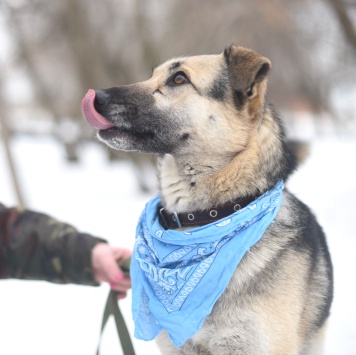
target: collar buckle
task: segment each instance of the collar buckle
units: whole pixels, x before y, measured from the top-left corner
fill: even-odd
[[[160,213],[161,220],[165,225],[167,227],[171,226],[172,222],[176,224],[178,228],[182,228],[183,226],[181,221],[177,212],[169,213],[166,212],[164,207],[159,209],[159,215]],[[169,221],[166,219],[169,218]]]
[[[161,219],[161,221],[164,222],[165,226],[168,226],[168,224],[163,212],[164,212],[165,208],[161,208],[160,207],[159,212]]]
[[[176,223],[179,228],[182,228],[182,224],[180,220],[177,212],[173,212],[173,214],[172,218],[175,223]]]

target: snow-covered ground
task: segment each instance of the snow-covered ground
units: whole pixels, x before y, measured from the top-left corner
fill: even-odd
[[[13,151],[27,203],[30,208],[48,213],[57,218],[72,224],[81,230],[104,237],[113,244],[132,247],[136,221],[146,200],[152,196],[142,195],[138,190],[129,163],[108,164],[104,148],[93,143],[83,146],[82,162],[77,166],[66,163],[62,149],[51,138],[32,138],[20,137],[12,142]],[[356,259],[355,255],[356,243],[355,223],[356,217],[356,172],[355,168],[356,138],[335,138],[319,138],[314,141],[310,157],[288,183],[289,188],[313,209],[326,233],[335,268],[335,297],[326,338],[326,355],[356,355],[356,290],[355,283]],[[8,280],[0,282],[0,355],[94,355],[98,338],[102,313],[108,291],[108,286],[93,287],[69,285],[55,285],[44,282]],[[0,140],[0,201],[8,205],[16,203],[2,145]],[[113,320],[106,328],[102,341],[102,355],[112,355],[121,353]],[[148,343],[135,340],[134,344],[138,355],[159,355],[155,342]],[[133,327],[130,314],[130,297],[120,303],[132,333]]]

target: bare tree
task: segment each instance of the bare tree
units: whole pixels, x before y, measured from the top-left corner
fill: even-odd
[[[79,136],[70,141],[66,130],[61,138],[66,146],[69,156],[75,156],[75,144],[82,139],[92,139],[93,133],[81,118],[80,103],[87,90],[131,83],[148,78],[155,65],[173,56],[222,52],[225,46],[234,43],[255,49],[272,60],[273,66],[268,93],[271,100],[283,109],[291,109],[300,103],[315,111],[329,110],[330,94],[335,84],[348,78],[353,66],[343,56],[344,43],[335,34],[337,30],[334,12],[327,13],[325,0],[272,0],[268,1],[252,0],[246,2],[227,0],[101,0],[67,0],[52,2],[45,0],[30,0],[23,2],[3,0],[0,4],[7,14],[8,26],[17,45],[18,62],[24,65],[36,93],[37,103],[60,125],[68,118],[78,125]],[[348,5],[340,0],[328,0],[334,7],[351,43],[355,37]],[[129,157],[138,168],[142,162],[120,152],[120,157]],[[323,52],[331,53],[326,62]],[[110,149],[110,155],[117,154]],[[142,177],[141,184],[145,183]]]
[[[282,108],[291,108],[296,100],[307,102],[310,108],[316,111],[328,109],[328,92],[330,85],[324,72],[315,59],[322,33],[318,29],[318,18],[310,16],[304,20],[315,24],[313,31],[308,33],[299,23],[302,17],[309,13],[310,7],[315,6],[312,1],[275,0],[264,2],[253,0],[246,2],[207,0],[203,2],[197,1],[182,0],[173,2],[170,22],[164,40],[174,45],[161,48],[167,53],[167,57],[181,53],[189,54],[196,53],[220,53],[227,44],[234,43],[252,48],[267,56],[272,60],[273,70],[269,83],[269,95],[272,101]]]
[[[345,37],[353,49],[355,56],[356,54],[356,30],[350,14],[351,11],[356,11],[356,2],[352,1],[332,0],[328,0],[329,4],[333,9],[343,32]]]
[[[141,80],[149,75],[152,67],[159,62],[172,56],[221,52],[227,44],[234,43],[251,47],[271,58],[275,69],[271,78],[269,93],[274,102],[283,107],[290,107],[296,99],[309,101],[311,107],[317,110],[328,107],[328,83],[324,74],[314,59],[321,33],[316,27],[308,34],[297,23],[312,5],[313,1],[272,0],[268,2],[253,0],[246,2],[207,0],[202,1],[172,0],[165,2],[137,0],[119,2],[111,0],[96,1],[66,0],[49,5],[46,0],[30,0],[26,5],[14,8],[9,5],[11,20],[23,59],[28,64],[41,104],[49,108],[56,118],[65,116],[81,118],[78,104],[87,89],[104,87]],[[33,32],[33,23],[36,23],[37,29]],[[309,16],[308,22],[316,20]]]

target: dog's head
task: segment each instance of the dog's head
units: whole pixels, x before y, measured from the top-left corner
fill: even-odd
[[[269,60],[253,51],[242,47],[232,46],[219,55],[209,55],[177,58],[166,62],[154,69],[152,77],[146,81],[131,85],[117,87],[96,91],[91,90],[84,99],[82,105],[84,113],[90,123],[99,129],[98,138],[113,148],[121,150],[133,150],[158,154],[168,153],[173,155],[186,154],[192,152],[206,154],[208,150],[225,152],[225,154],[234,154],[244,148],[251,130],[251,125],[257,124],[264,105],[266,78],[272,65]]]

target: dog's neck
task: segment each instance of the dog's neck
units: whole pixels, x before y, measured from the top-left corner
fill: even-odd
[[[238,183],[238,177],[233,175],[239,175],[239,171],[233,170],[234,163],[229,164],[219,169],[211,168],[204,163],[175,158],[171,155],[166,155],[160,162],[159,172],[160,180],[160,191],[163,205],[168,210],[172,212],[188,212],[205,209],[220,205],[237,198],[252,194],[257,191],[244,183]],[[243,169],[245,174],[251,176],[251,183],[256,171],[248,167]],[[242,156],[242,165],[244,160]]]
[[[242,197],[260,195],[272,186],[267,186],[267,181],[271,181],[270,174],[278,172],[283,153],[279,139],[280,127],[271,119],[267,117],[262,124],[251,137],[245,149],[239,152],[234,157],[219,156],[218,152],[212,157],[204,155],[194,157],[166,155],[159,159],[158,170],[160,192],[163,206],[170,212],[190,212],[196,210],[207,209],[230,202]],[[260,154],[261,147],[274,155]],[[271,129],[279,131],[275,135],[270,134]],[[276,176],[276,181],[283,177]],[[270,161],[262,161],[263,157]]]

